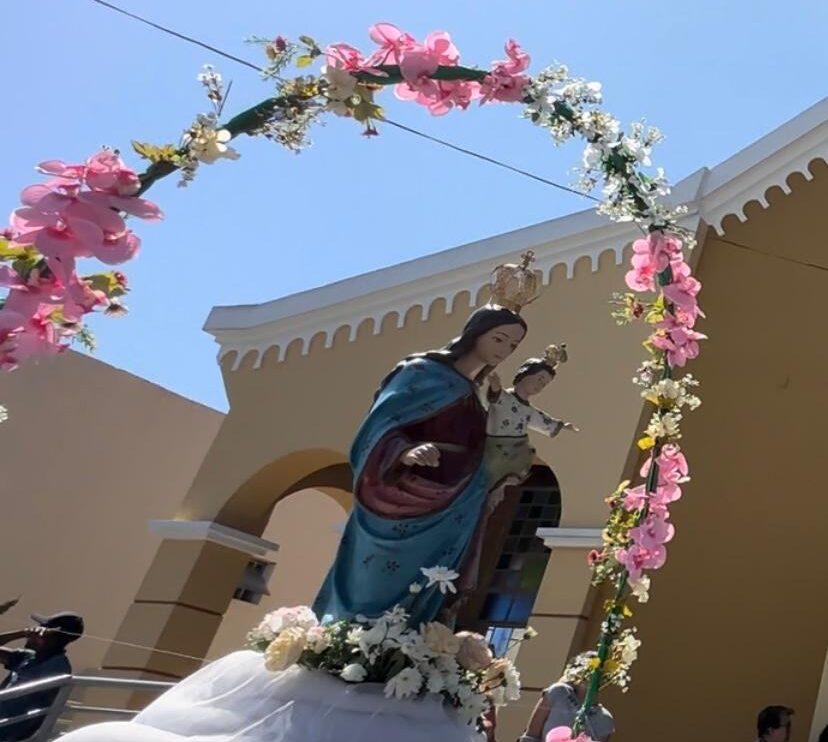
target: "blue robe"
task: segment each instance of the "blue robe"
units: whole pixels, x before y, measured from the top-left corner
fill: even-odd
[[[405,363],[381,391],[358,432],[351,451],[351,462],[355,479],[355,501],[334,562],[313,606],[314,611],[323,620],[349,619],[359,615],[375,617],[399,604],[411,611],[411,626],[436,619],[447,598],[434,586],[413,596],[408,589],[413,582],[424,583],[421,568],[441,566],[460,572],[474,538],[488,490],[488,479],[482,465],[482,450],[474,453],[476,460],[467,461],[469,474],[446,498],[449,502],[435,512],[413,517],[383,517],[370,510],[360,501],[359,490],[369,459],[377,446],[400,429],[436,417],[454,405],[476,397],[476,387],[448,365],[428,358],[418,358]],[[479,408],[480,424],[485,426],[485,413]],[[427,477],[429,472],[422,470],[418,475]]]

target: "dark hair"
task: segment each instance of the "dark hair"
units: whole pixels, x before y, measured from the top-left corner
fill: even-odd
[[[818,739],[818,742],[828,742],[828,725],[826,725],[823,729]]]
[[[418,358],[425,358],[443,363],[450,364],[473,351],[479,338],[497,327],[512,325],[520,325],[525,333],[528,329],[526,322],[519,314],[507,308],[491,304],[487,304],[473,312],[466,322],[460,335],[442,348],[408,356],[393,369],[380,383],[377,394],[381,391],[402,368],[406,363]],[[481,384],[493,369],[487,366],[480,371],[473,381],[477,384]]]
[[[758,715],[757,720],[757,733],[761,737],[771,731],[785,726],[790,723],[790,717],[794,715],[794,710],[788,707],[779,705],[772,705],[762,709]]]
[[[520,366],[513,379],[513,385],[516,385],[521,380],[530,376],[544,371],[550,374],[553,379],[556,375],[556,369],[544,359],[538,358],[533,358],[527,360]]]

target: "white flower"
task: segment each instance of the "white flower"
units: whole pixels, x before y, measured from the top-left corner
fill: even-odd
[[[320,654],[330,647],[330,642],[327,634],[322,626],[316,626],[309,629],[307,633],[307,640],[310,648],[315,654]]]
[[[276,634],[290,627],[298,627],[308,630],[319,625],[317,617],[309,607],[305,606],[297,606],[291,607],[281,608],[265,615],[257,630],[268,630]]]
[[[366,678],[367,672],[364,666],[358,663],[353,663],[344,667],[340,673],[340,677],[347,682],[360,683]]]
[[[622,662],[626,665],[631,665],[638,658],[637,650],[641,645],[641,641],[636,638],[632,633],[626,635],[621,643],[621,648],[620,657]]]
[[[632,594],[637,598],[640,603],[645,603],[649,600],[650,577],[646,575],[642,575],[638,580],[632,581],[630,583]]]
[[[452,675],[458,675],[461,670],[457,661],[454,657],[447,655],[441,655],[435,659],[435,666],[442,672]]]
[[[434,656],[433,652],[428,647],[420,634],[411,632],[400,641],[400,651],[416,663],[423,662]]]
[[[471,693],[462,699],[459,711],[461,717],[468,725],[476,722],[479,718],[488,709],[488,701],[485,695],[476,693]]]
[[[490,691],[491,702],[495,706],[503,706],[507,704],[505,697],[505,691],[504,687],[500,686]]]
[[[386,698],[394,697],[398,699],[404,699],[419,692],[423,684],[423,676],[416,668],[406,667],[388,681],[385,686],[384,694]]]
[[[449,672],[443,672],[442,677],[446,692],[453,695],[457,694],[460,687],[460,677],[458,674]]]
[[[8,418],[8,412],[6,407],[2,405],[0,405],[0,423],[5,422]]]
[[[216,130],[209,128],[201,128],[195,135],[187,137],[185,143],[193,157],[206,164],[211,164],[222,158],[231,159],[239,159],[240,155],[236,150],[226,144],[233,138],[227,129]]]
[[[216,71],[213,66],[208,64],[203,67],[204,71],[197,76],[198,81],[205,85],[213,82],[221,84],[222,80],[221,74]]]
[[[421,592],[423,588],[422,584],[418,582],[409,584],[409,592],[412,594],[417,594]]]
[[[663,379],[656,384],[651,391],[659,398],[674,401],[678,399],[682,391],[681,387],[678,382],[672,379]]]
[[[505,696],[507,701],[517,701],[520,697],[520,675],[516,668],[510,662],[504,673],[505,689]]]
[[[427,691],[434,694],[442,692],[445,688],[445,683],[442,676],[438,671],[430,670],[427,674],[426,687]]]
[[[350,111],[348,104],[354,98],[357,82],[356,78],[347,71],[339,67],[329,65],[322,67],[322,72],[328,83],[323,92],[328,99],[327,109],[337,115],[344,116],[349,115]]]
[[[442,594],[446,594],[447,592],[456,593],[457,591],[453,583],[459,576],[459,573],[446,567],[439,566],[428,568],[421,568],[421,571],[428,581],[425,588],[429,588],[436,584],[439,588]]]
[[[378,622],[369,629],[362,631],[357,642],[360,650],[367,658],[373,654],[378,651],[380,646],[386,638],[387,634],[387,627],[384,622]]]
[[[655,439],[662,439],[676,438],[680,436],[680,432],[679,423],[682,416],[676,412],[671,412],[662,414],[655,413],[650,422],[646,431],[647,435]]]

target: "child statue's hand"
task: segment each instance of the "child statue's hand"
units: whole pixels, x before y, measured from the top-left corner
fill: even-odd
[[[570,422],[566,422],[562,424],[562,429],[572,432],[580,432],[580,429]]]
[[[502,385],[499,376],[496,372],[492,371],[488,376],[487,379],[490,389],[494,392],[498,392],[502,390]]]

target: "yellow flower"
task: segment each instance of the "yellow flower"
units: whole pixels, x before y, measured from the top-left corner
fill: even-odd
[[[656,442],[652,436],[646,435],[637,441],[638,447],[643,451],[652,449]]]
[[[307,631],[299,627],[291,627],[282,631],[271,643],[265,651],[265,666],[269,671],[276,672],[284,670],[293,665],[298,661],[305,648],[307,639]]]

